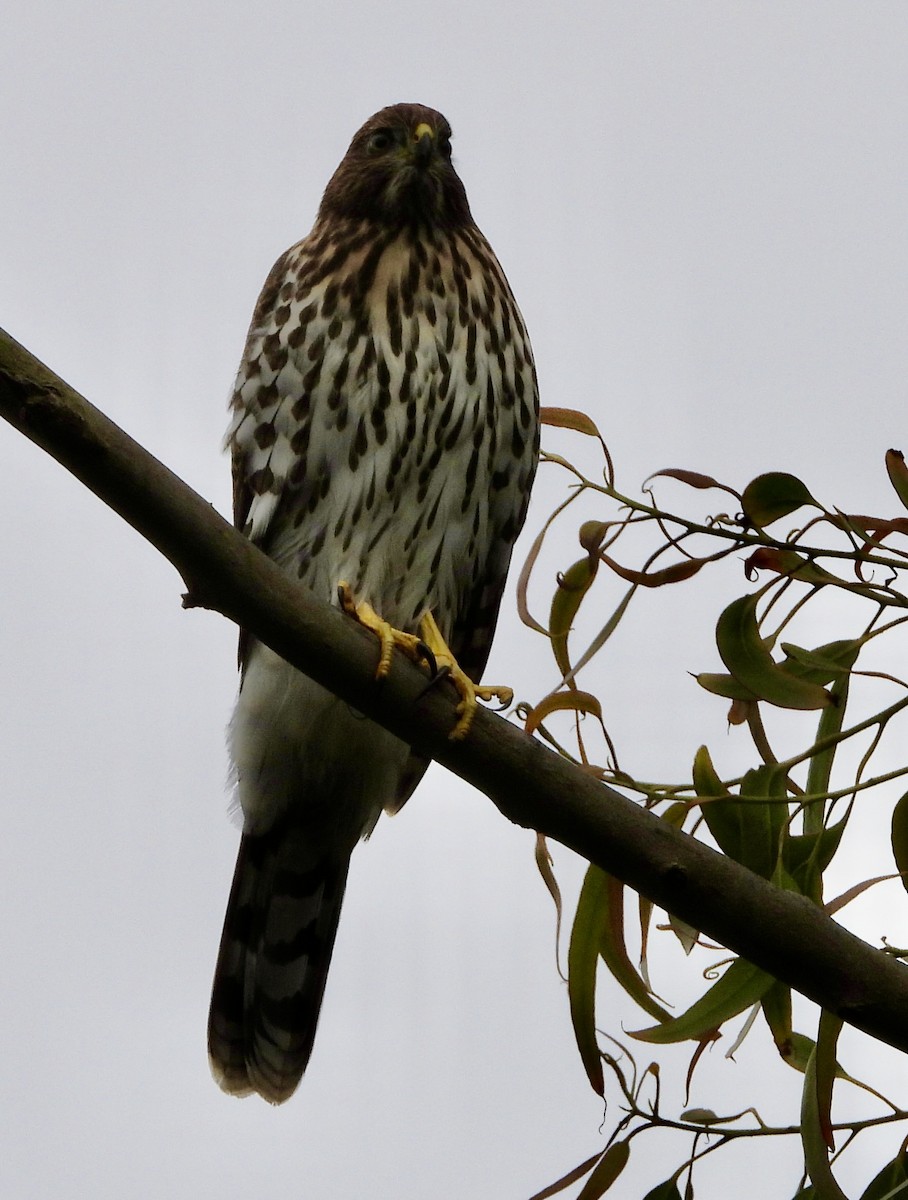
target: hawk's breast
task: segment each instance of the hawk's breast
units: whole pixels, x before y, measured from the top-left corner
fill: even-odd
[[[536,385],[531,351],[520,314],[496,258],[475,226],[444,235],[403,234],[366,237],[354,227],[330,239],[317,228],[277,263],[256,311],[234,392],[234,420],[229,436],[244,501],[238,506],[238,521],[280,564],[321,595],[333,599],[341,579],[396,627],[415,628],[421,615],[431,608],[445,634],[483,588],[503,577],[525,506],[537,454]]]

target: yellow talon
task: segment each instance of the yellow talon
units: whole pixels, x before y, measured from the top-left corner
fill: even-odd
[[[420,625],[422,640],[434,656],[438,668],[445,671],[459,693],[461,698],[456,710],[459,715],[459,720],[449,735],[450,740],[463,740],[468,734],[476,712],[478,698],[487,701],[498,699],[504,707],[513,701],[513,690],[508,687],[476,684],[466,674],[455,660],[431,613],[427,613],[423,618]]]
[[[342,610],[352,616],[362,625],[376,634],[380,642],[380,655],[375,677],[378,681],[389,674],[394,648],[399,648],[409,657],[415,661],[422,661],[424,657],[420,651],[421,640],[418,636],[395,629],[375,612],[371,605],[364,601],[358,603],[354,600],[351,587],[345,581],[338,584],[338,596]]]
[[[428,650],[433,659],[437,674],[443,673],[454,685],[461,698],[457,706],[458,721],[449,735],[450,740],[463,740],[467,735],[473,722],[479,698],[485,701],[497,700],[505,707],[513,701],[513,690],[503,686],[478,685],[469,678],[456,661],[431,613],[427,613],[420,622],[420,636],[398,630],[377,614],[367,601],[356,602],[349,584],[341,581],[338,585],[338,596],[342,610],[377,635],[380,642],[380,656],[375,678],[381,680],[389,673],[394,649],[398,648],[417,663],[426,661]]]

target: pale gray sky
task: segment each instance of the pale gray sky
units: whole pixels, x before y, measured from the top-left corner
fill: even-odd
[[[620,1],[543,7],[520,4],[213,3],[78,4],[7,0],[0,43],[0,323],[227,513],[230,469],[220,450],[227,398],[253,302],[274,257],[309,229],[324,185],[361,121],[384,104],[413,99],[442,109],[454,125],[456,159],[477,219],[505,266],[531,331],[545,404],[587,408],[604,430],[627,490],[665,465],[707,470],[738,486],[763,469],[792,469],[828,501],[861,511],[892,509],[882,456],[890,444],[908,449],[904,399],[908,377],[908,8],[901,2]],[[3,981],[0,991],[0,1192],[15,1199],[285,1196],[520,1200],[596,1149],[601,1115],[575,1056],[564,990],[554,970],[552,908],[533,867],[531,835],[507,826],[484,798],[435,769],[406,810],[356,853],[314,1059],[298,1095],[280,1110],[223,1097],[209,1077],[203,1042],[209,989],[238,837],[227,815],[223,732],[235,692],[234,631],[210,613],[181,611],[175,571],[44,454],[0,428],[4,579],[0,640],[5,679],[0,759],[5,819],[0,855]],[[702,703],[684,672],[716,668],[708,629],[691,609],[706,592],[679,592],[677,614],[648,600],[632,641],[602,666],[608,725],[640,775],[682,777],[700,740],[726,746],[722,712]],[[765,1104],[773,1117],[795,1117],[798,1085],[757,1030],[734,1067],[712,1053],[692,1103]],[[734,1150],[702,1173],[697,1196],[725,1197],[721,1173],[734,1168],[740,1198],[793,1193],[800,1155],[794,1141],[782,1152]],[[556,680],[538,641],[508,605],[490,673],[535,700]],[[668,1175],[683,1151],[655,1139],[614,1191],[631,1200]],[[905,944],[906,897],[893,891],[864,930]],[[843,1166],[843,1186],[859,1194],[886,1139]],[[531,529],[556,495],[553,477],[542,476]],[[875,1078],[899,1088],[899,1063],[890,1055]],[[768,1063],[755,1085],[746,1069],[763,1056]],[[847,1049],[864,1062],[872,1051],[856,1038]],[[564,878],[577,882],[577,868],[561,853]]]

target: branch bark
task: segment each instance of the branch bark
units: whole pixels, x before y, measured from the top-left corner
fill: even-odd
[[[559,841],[666,909],[868,1034],[908,1053],[908,968],[845,930],[804,897],[781,890],[693,838],[675,830],[488,711],[479,711],[468,739],[455,744],[447,736],[455,722],[453,692],[447,687],[425,689],[425,674],[398,655],[381,686],[373,680],[378,647],[370,633],[299,586],[217,514],[211,506],[7,334],[0,330],[0,415],[56,459],[151,542],[178,570],[187,588],[184,605],[211,608],[244,627],[301,670],[484,792],[507,819]]]

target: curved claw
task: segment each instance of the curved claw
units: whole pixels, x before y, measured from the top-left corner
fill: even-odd
[[[379,681],[389,674],[394,649],[399,649],[416,662],[426,661],[432,670],[437,670],[435,657],[430,648],[416,635],[396,629],[376,612],[367,601],[356,602],[349,584],[342,581],[336,586],[340,607],[345,612],[378,637],[380,644],[380,655],[375,677]]]
[[[479,700],[487,701],[497,699],[500,703],[500,709],[509,706],[513,699],[513,692],[511,688],[476,684],[466,674],[455,660],[443,637],[431,613],[427,613],[420,626],[424,641],[429,646],[438,665],[438,672],[428,686],[433,686],[438,679],[444,676],[450,678],[461,698],[456,710],[459,718],[448,738],[458,741],[466,737],[471,727]]]
[[[439,677],[440,672],[436,657],[431,648],[424,641],[419,640],[416,648],[421,658],[426,662],[431,676],[430,685]]]

